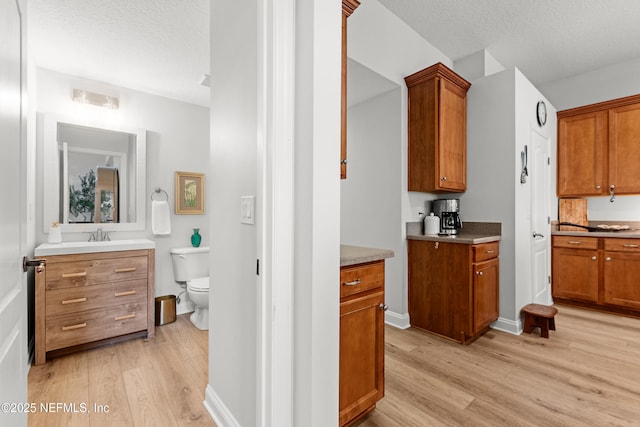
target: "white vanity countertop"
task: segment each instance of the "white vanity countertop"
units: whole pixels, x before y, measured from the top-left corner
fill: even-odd
[[[107,252],[131,250],[150,249],[155,249],[155,242],[148,239],[125,239],[123,240],[99,241],[80,241],[56,243],[43,243],[36,247],[34,252],[34,256],[68,255],[71,254],[90,253]]]

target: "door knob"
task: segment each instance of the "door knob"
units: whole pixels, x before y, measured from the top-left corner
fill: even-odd
[[[533,236],[534,238],[539,237],[544,238],[544,235],[536,232],[535,230],[533,233]]]

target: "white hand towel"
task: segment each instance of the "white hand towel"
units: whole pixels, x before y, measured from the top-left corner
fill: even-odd
[[[169,206],[168,201],[162,200],[161,201],[153,200],[152,203],[152,231],[154,235],[171,235],[170,210]]]

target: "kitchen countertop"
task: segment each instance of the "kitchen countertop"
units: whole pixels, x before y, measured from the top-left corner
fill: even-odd
[[[410,222],[406,224],[407,235],[407,239],[412,240],[419,240],[445,242],[464,244],[476,244],[493,242],[501,240],[501,223],[469,222],[463,222],[463,227],[457,235],[427,235],[423,234],[422,222]]]
[[[628,225],[630,229],[621,231],[597,231],[579,230],[563,231],[559,230],[558,221],[552,221],[551,228],[551,234],[561,236],[595,237],[618,238],[640,238],[640,222],[628,221],[589,221],[588,225],[594,227],[601,224],[614,225]]]
[[[366,247],[347,245],[341,245],[340,252],[340,267],[370,262],[376,261],[388,258],[394,257],[394,252],[391,250]]]

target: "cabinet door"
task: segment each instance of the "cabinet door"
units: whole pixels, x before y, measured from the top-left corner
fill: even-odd
[[[439,79],[439,103],[438,107],[439,119],[439,130],[437,154],[437,176],[436,189],[443,191],[463,192],[466,188],[466,92],[445,79]]]
[[[603,195],[608,191],[607,174],[607,126],[608,116],[606,111],[602,111],[561,118],[558,121],[557,175],[557,195],[562,196]]]
[[[552,251],[552,293],[553,297],[579,300],[593,302],[598,302],[598,252],[595,250],[587,250],[563,248],[554,247]]]
[[[640,309],[640,283],[637,278],[640,277],[640,254],[636,253],[620,252],[610,252],[606,251],[604,263],[604,303],[636,309]]]
[[[473,279],[473,335],[477,334],[498,318],[499,296],[499,259],[495,258],[488,261],[474,264]]]
[[[341,426],[371,407],[384,396],[384,311],[381,306],[384,302],[384,292],[379,292],[342,302],[340,306],[340,322],[339,421]]]
[[[640,164],[640,123],[640,104],[634,104],[609,110],[609,179],[608,186],[614,185],[616,194],[640,194],[640,175],[638,171]]]

